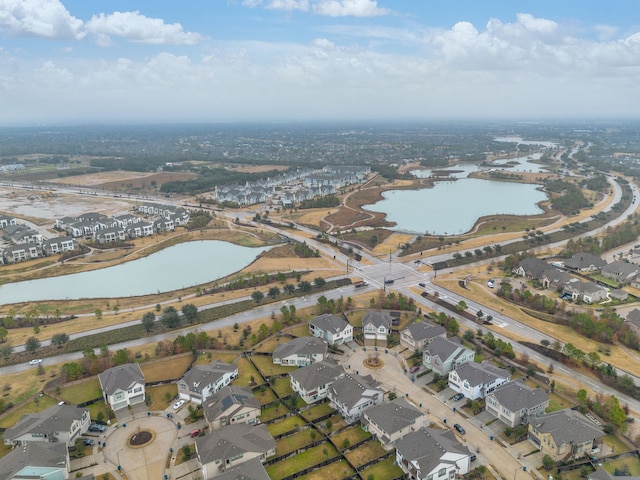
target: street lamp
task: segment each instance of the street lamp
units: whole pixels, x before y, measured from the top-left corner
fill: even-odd
[[[117,466],[117,470],[120,471],[122,470],[121,464],[119,458],[119,453],[125,449],[123,448],[117,451],[117,461],[118,465]]]
[[[527,468],[526,466],[519,466],[514,472],[514,480],[516,480],[516,477],[519,470],[526,472]]]

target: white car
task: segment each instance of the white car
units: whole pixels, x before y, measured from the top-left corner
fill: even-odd
[[[41,363],[42,363],[43,360],[41,359],[33,359],[29,361],[29,365],[37,365]]]
[[[174,404],[173,407],[174,410],[178,410],[180,408],[185,404],[185,400],[180,400]]]

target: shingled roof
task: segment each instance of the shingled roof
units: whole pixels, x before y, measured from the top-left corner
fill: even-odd
[[[103,372],[98,375],[102,388],[107,395],[111,395],[114,391],[120,390],[127,391],[136,383],[144,384],[144,376],[138,363],[129,363],[115,367],[114,367]]]
[[[583,443],[590,440],[599,438],[605,435],[603,431],[597,427],[580,413],[569,409],[565,409],[537,417],[531,420],[530,424],[534,427],[535,431],[542,433],[549,433],[552,437],[556,445]]]
[[[204,437],[199,437],[196,441],[198,454],[203,464],[214,462],[216,460],[222,461],[243,455],[250,452],[256,452],[263,454],[275,449],[275,441],[264,424],[257,425],[237,424],[232,424],[218,430],[214,430]]]

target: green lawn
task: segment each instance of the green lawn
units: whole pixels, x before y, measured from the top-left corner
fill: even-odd
[[[68,386],[62,385],[60,392],[60,397],[66,402],[74,405],[94,399],[102,397],[102,393],[97,375],[75,385]]]
[[[312,443],[321,437],[315,429],[311,428],[296,433],[290,436],[277,440],[276,445],[276,456],[280,456]]]
[[[108,408],[104,400],[97,402],[92,404],[87,407],[89,410],[91,420],[92,419],[97,420],[100,412],[102,413],[101,419],[105,422],[108,418],[107,412]]]
[[[379,457],[385,453],[385,451],[379,441],[372,440],[357,448],[346,453],[345,456],[356,468],[367,463],[372,460]]]
[[[273,364],[271,356],[265,356],[255,355],[251,358],[255,365],[265,378],[274,375],[285,374],[297,369],[299,367],[293,366],[287,366],[277,365]]]
[[[290,381],[289,377],[280,377],[273,379],[272,388],[275,390],[279,397],[285,397],[291,395],[293,392]]]
[[[604,466],[605,470],[613,475],[616,468],[622,472],[625,468],[628,469],[628,475],[637,477],[640,476],[640,460],[636,456],[632,457],[629,457],[605,463]]]
[[[360,441],[365,439],[371,436],[371,433],[364,431],[359,424],[357,424],[336,435],[332,436],[332,439],[335,445],[336,445],[340,448],[344,448],[344,441],[348,439],[349,445],[353,445]]]
[[[316,419],[325,415],[335,412],[334,407],[333,409],[329,403],[320,403],[313,406],[307,410],[301,412],[304,417],[307,421],[312,422]]]
[[[320,427],[324,432],[328,434],[336,430],[345,426],[346,424],[341,415],[337,414],[325,420],[316,425],[319,426],[321,424],[326,426],[327,422],[331,422],[331,428],[327,429],[323,427]]]
[[[238,367],[239,375],[233,383],[238,386],[247,386],[252,385],[251,378],[253,377],[254,384],[263,384],[263,379],[253,365],[245,358],[240,358],[237,363]]]
[[[394,464],[395,456],[390,456],[390,457],[369,467],[361,471],[361,477],[365,479],[370,478],[371,475],[375,479],[392,479],[404,474],[400,467]]]
[[[277,405],[271,406],[267,408],[262,410],[260,417],[261,422],[266,422],[270,420],[279,417],[289,411],[285,406],[279,404]]]
[[[5,417],[0,420],[0,427],[5,428],[13,427],[23,415],[39,412],[57,404],[57,400],[46,395],[42,397],[38,397],[19,408],[15,408]]]
[[[620,453],[630,451],[629,447],[619,438],[613,434],[609,434],[604,437],[603,441],[605,445],[612,447],[615,453]]]
[[[275,463],[266,467],[267,472],[270,478],[274,480],[279,480],[285,477],[317,464],[329,458],[336,456],[337,452],[332,445],[327,442],[317,446],[283,461]]]
[[[267,427],[272,436],[274,436],[288,432],[293,430],[297,427],[302,426],[304,423],[299,417],[295,416],[291,416],[276,422],[267,425]]]
[[[254,396],[257,398],[261,405],[265,405],[274,401],[277,399],[276,395],[271,388],[265,387],[261,387],[253,392]]]
[[[343,479],[352,476],[355,472],[344,459],[342,459],[312,472],[299,478],[298,480],[325,480],[329,479],[334,480]]]

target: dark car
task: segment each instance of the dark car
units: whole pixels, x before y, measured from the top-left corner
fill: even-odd
[[[475,454],[471,454],[470,456],[470,460],[471,462],[476,461],[477,458]]]
[[[457,393],[453,398],[453,400],[457,402],[458,401],[462,400],[464,397],[465,396],[461,393]]]
[[[462,435],[464,435],[466,432],[464,428],[459,424],[455,423],[457,424],[454,424],[454,429],[459,433]]]
[[[94,423],[93,423],[89,426],[88,430],[91,432],[97,432],[102,433],[106,431],[106,426],[100,424]]]
[[[426,284],[424,283],[419,283],[418,285],[421,287],[425,288],[426,286]]]
[[[93,439],[89,439],[85,438],[84,440],[83,438],[83,444],[86,446],[94,446],[95,442]]]

